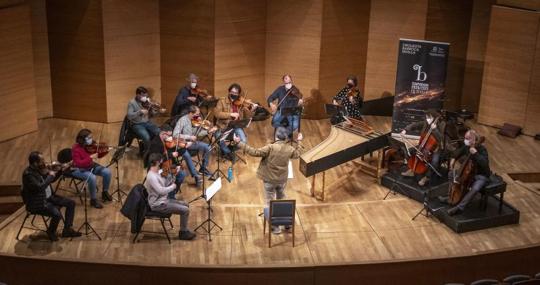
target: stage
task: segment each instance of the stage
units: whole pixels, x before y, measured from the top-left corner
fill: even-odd
[[[335,265],[434,259],[469,256],[498,251],[508,251],[518,248],[535,247],[540,244],[540,195],[513,182],[507,173],[516,172],[538,172],[540,161],[530,159],[540,156],[540,143],[527,135],[512,139],[496,135],[496,129],[472,123],[473,127],[486,137],[486,144],[490,154],[491,167],[508,183],[504,200],[520,211],[520,224],[458,234],[434,218],[419,217],[414,221],[410,220],[422,207],[421,203],[399,194],[383,199],[389,190],[378,184],[376,179],[359,171],[350,179],[337,183],[333,189],[327,189],[327,198],[323,203],[310,196],[309,180],[298,171],[298,161],[294,161],[294,177],[288,184],[286,193],[289,199],[297,199],[296,246],[292,247],[290,233],[273,236],[272,248],[268,248],[267,240],[262,233],[262,218],[258,216],[263,206],[262,182],[255,175],[259,159],[246,157],[247,164],[236,163],[232,183],[224,182],[224,187],[216,196],[213,204],[215,220],[224,230],[214,234],[211,243],[200,233],[194,242],[176,240],[179,221],[177,216],[173,216],[174,229],[168,230],[173,239],[171,245],[162,234],[141,233],[139,243],[133,243],[129,220],[119,213],[120,203],[107,203],[101,211],[89,207],[89,221],[104,240],[100,241],[93,235],[50,243],[43,233],[24,229],[18,242],[15,237],[26,212],[22,208],[0,224],[0,254],[13,256],[157,266],[261,266],[266,267]],[[30,150],[41,150],[48,160],[50,137],[53,158],[59,150],[72,145],[77,131],[83,127],[90,128],[97,139],[103,127],[102,139],[114,145],[117,141],[120,123],[105,124],[55,119],[39,120],[39,131],[0,144],[0,156],[3,162],[0,168],[0,184],[18,184]],[[145,177],[142,163],[134,146],[121,163],[121,188],[126,191]],[[308,150],[324,139],[329,133],[329,122],[304,120],[301,127],[305,137],[304,146]],[[249,145],[261,147],[269,141],[273,130],[267,121],[253,123],[248,132]],[[189,225],[193,229],[207,217],[203,200],[192,203]],[[182,187],[181,199],[190,200],[200,194],[189,177]],[[353,166],[352,162],[327,171],[327,182],[332,183]],[[386,118],[370,117],[368,119],[377,130],[389,130],[390,121]],[[159,222],[147,220],[143,229],[159,232],[161,228]],[[83,208],[75,196],[77,201],[76,228],[83,222]],[[215,156],[212,156],[211,170],[215,168]],[[106,165],[110,155],[99,162]],[[221,166],[225,173],[229,163]],[[116,187],[114,178],[111,190]]]

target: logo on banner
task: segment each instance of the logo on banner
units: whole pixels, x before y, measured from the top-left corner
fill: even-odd
[[[412,69],[417,71],[417,77],[416,81],[426,81],[427,79],[427,73],[422,71],[422,66],[418,64],[415,64]]]

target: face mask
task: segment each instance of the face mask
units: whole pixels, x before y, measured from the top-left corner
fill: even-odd
[[[431,125],[433,122],[433,118],[426,118],[427,123]]]
[[[467,139],[464,139],[464,143],[466,146],[470,146],[471,145],[471,141]]]
[[[231,99],[232,101],[233,99],[233,101],[238,99],[240,97],[238,95],[234,94],[229,94],[229,95]]]
[[[89,137],[85,138],[85,142],[87,145],[91,145],[93,141],[93,139],[91,138],[87,138]]]
[[[198,83],[192,82],[190,85],[192,89],[193,87],[193,89],[196,88],[197,84]]]
[[[285,83],[285,88],[288,90],[292,88],[292,83],[287,83],[286,85]]]
[[[352,88],[355,86],[353,84],[349,83],[347,84],[348,88]]]
[[[149,99],[146,97],[141,97],[140,100],[141,102],[145,102]]]

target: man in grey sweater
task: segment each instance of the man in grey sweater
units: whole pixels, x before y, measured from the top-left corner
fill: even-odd
[[[144,185],[148,193],[148,202],[151,209],[156,212],[164,213],[179,214],[180,216],[180,224],[179,239],[184,240],[191,240],[195,238],[196,234],[190,231],[187,227],[189,215],[189,204],[184,201],[168,198],[168,193],[176,190],[176,185],[173,180],[169,181],[160,175],[160,164],[163,158],[161,154],[157,153],[154,153],[150,155],[149,161],[151,165],[146,178]]]
[[[159,134],[159,128],[148,119],[153,116],[157,113],[151,109],[150,110],[142,106],[149,103],[148,90],[144,87],[138,87],[136,90],[136,96],[128,104],[127,113],[127,117],[131,124],[131,127],[136,134],[138,138],[142,139],[146,147],[150,144],[150,140],[155,136]],[[158,111],[160,112],[164,112],[164,108]]]

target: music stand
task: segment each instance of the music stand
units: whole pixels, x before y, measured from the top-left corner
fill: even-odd
[[[216,226],[220,230],[224,230],[213,220],[211,215],[213,211],[211,205],[212,199],[215,195],[222,187],[221,178],[218,178],[205,192],[204,197],[207,203],[207,219],[194,229],[195,232],[200,228],[204,229],[208,235],[208,240],[212,242],[212,231]]]
[[[218,98],[215,98],[206,100],[203,99],[198,105],[199,108],[203,107],[207,107],[206,108],[207,111],[211,109],[216,107],[219,100]],[[208,114],[204,114],[205,117]]]
[[[248,118],[250,119],[245,119],[230,121],[226,129],[230,129],[235,130],[233,129],[239,128],[243,129],[248,127],[250,124],[252,120],[252,118]],[[236,151],[232,151],[234,156],[245,164],[247,164],[247,163],[244,158],[243,158],[236,153]],[[229,139],[232,141],[233,140],[234,132],[233,130],[233,135],[229,135]]]
[[[121,205],[123,204],[122,200],[122,196],[128,196],[128,194],[122,190],[121,191],[120,184],[120,183],[119,161],[123,158],[126,150],[127,144],[118,147],[112,157],[111,160],[107,166],[106,165],[107,168],[112,165],[115,164],[116,172],[116,181],[117,186],[116,190],[111,193],[111,194],[112,195],[114,200],[114,195],[117,194],[117,198]]]
[[[220,176],[226,177],[225,173],[220,169],[221,154],[221,150],[218,150],[217,153],[218,154],[217,159],[217,166],[216,170],[212,174],[210,178],[210,180],[217,180]],[[233,129],[230,129],[222,133],[213,143],[212,149],[216,147],[216,145],[219,146],[219,142],[220,142],[228,138],[233,131]]]
[[[345,109],[346,108],[340,105],[330,104],[325,104],[325,113],[329,116],[340,115],[344,114]]]
[[[91,225],[88,221],[87,196],[88,181],[90,177],[90,175],[88,175],[88,176],[84,182],[82,187],[83,191],[84,199],[84,221],[81,225],[77,231],[78,232],[80,232],[84,227],[85,231],[85,235],[87,236],[91,233],[94,233],[98,238],[101,242],[101,238],[99,235]],[[90,168],[90,173],[94,173],[93,172],[95,168],[95,163],[91,169]],[[73,236],[72,238],[69,240],[73,240]]]

